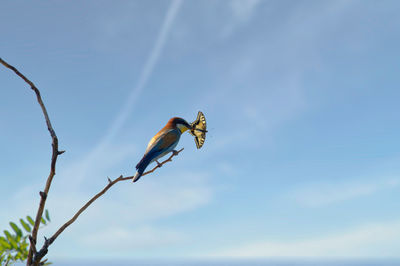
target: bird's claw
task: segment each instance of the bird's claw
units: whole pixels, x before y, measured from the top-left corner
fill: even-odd
[[[157,161],[159,160],[156,160],[157,165],[158,167],[162,167],[162,164]]]
[[[174,150],[172,150],[172,154],[175,156],[176,156],[180,153],[178,151]]]

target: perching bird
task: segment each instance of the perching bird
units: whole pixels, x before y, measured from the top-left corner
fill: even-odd
[[[177,153],[174,149],[178,143],[182,133],[191,128],[190,124],[182,118],[175,117],[170,119],[166,125],[151,139],[148,145],[144,155],[140,162],[136,166],[137,171],[132,181],[135,182],[140,179],[140,178],[147,167],[151,162],[156,161],[159,166],[161,164],[156,160],[171,152]]]

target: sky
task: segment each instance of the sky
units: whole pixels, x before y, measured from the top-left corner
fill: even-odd
[[[53,221],[39,232],[39,239],[50,236],[88,200],[108,183],[107,178],[132,175],[150,139],[174,115],[193,122],[199,109],[205,114],[209,129],[203,149],[197,150],[192,136],[184,133],[177,148],[186,148],[171,162],[134,184],[127,182],[118,183],[83,213],[50,247],[48,258],[53,262],[64,259],[229,258],[400,258],[400,170],[399,113],[400,22],[398,1],[292,1],[242,0],[222,1],[86,1],[82,2],[60,1],[3,1],[0,5],[0,56],[32,80],[40,90],[59,140],[59,149],[67,151],[58,159],[57,170],[46,204]],[[49,170],[51,142],[41,111],[33,93],[25,83],[8,69],[0,67],[0,207],[0,229],[8,229],[8,222],[36,213],[39,200],[38,191],[43,190]]]

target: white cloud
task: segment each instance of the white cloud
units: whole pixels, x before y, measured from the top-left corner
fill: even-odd
[[[94,221],[99,231],[111,223],[115,224],[115,217],[123,217],[123,219],[119,219],[116,226],[138,225],[145,223],[156,221],[159,219],[195,209],[208,203],[212,198],[213,192],[211,188],[207,183],[207,176],[203,174],[189,172],[185,174],[165,175],[161,176],[156,173],[144,177],[139,182],[134,184],[128,180],[119,183],[113,186],[109,191],[90,206],[79,218],[77,223],[73,225],[78,235],[90,228]],[[106,184],[107,180],[103,178],[103,185],[99,187],[93,192],[88,192],[86,188],[73,185],[69,187],[58,188],[53,190],[47,205],[51,212],[54,222],[50,227],[54,230],[68,219],[96,193],[100,191]],[[31,193],[25,195],[25,199],[33,197]]]
[[[239,20],[241,21],[245,21],[251,18],[252,15],[257,6],[260,2],[260,0],[248,0],[244,1],[240,0],[234,0],[232,1],[231,2],[230,7],[234,16]]]
[[[400,245],[400,220],[395,222],[364,225],[349,231],[337,233],[315,238],[304,239],[288,241],[263,241],[250,243],[226,249],[210,254],[211,256],[224,257],[307,257],[336,258],[347,257],[351,258],[364,257],[398,257],[398,248]]]
[[[240,0],[234,0],[230,2],[229,9],[232,16],[231,18],[232,18],[229,22],[224,28],[222,32],[222,37],[225,38],[229,37],[238,27],[246,23],[251,19],[255,12],[256,8],[259,4],[262,1],[258,0],[248,0],[244,1]]]
[[[309,207],[319,207],[360,197],[371,195],[380,191],[394,188],[400,185],[399,179],[378,180],[372,182],[369,180],[360,180],[357,182],[354,181],[342,183],[325,183],[313,184],[297,188],[293,191],[290,192],[289,198],[292,198],[301,205]]]
[[[119,185],[118,190],[118,195],[113,195],[113,199],[97,204],[93,219],[114,219],[109,217],[124,217],[124,221],[120,221],[125,224],[129,224],[153,221],[158,219],[194,209],[208,203],[212,197],[212,190],[206,183],[206,175],[187,172],[187,174],[178,174],[171,176],[165,175],[161,177],[156,174],[143,177],[140,183],[133,184],[129,182]],[[107,217],[103,217],[106,212]]]
[[[83,235],[80,239],[81,242],[92,249],[103,249],[109,251],[116,251],[123,252],[128,250],[169,245],[184,241],[185,236],[178,232],[168,230],[164,228],[157,228],[149,226],[143,226],[136,228],[128,228],[114,226],[102,229],[99,233],[93,234],[92,233]]]

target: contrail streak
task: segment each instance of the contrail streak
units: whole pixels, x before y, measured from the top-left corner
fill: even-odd
[[[157,62],[166,40],[171,27],[181,4],[182,0],[173,0],[170,5],[161,28],[154,46],[145,64],[141,74],[138,82],[130,94],[124,105],[106,134],[101,141],[99,145],[105,144],[115,137],[115,136],[122,127],[131,113],[135,103],[146,84]]]
[[[78,178],[82,180],[86,174],[90,165],[99,157],[105,155],[107,146],[116,135],[131,114],[135,103],[137,100],[151,75],[160,55],[174,20],[181,5],[182,1],[180,0],[172,0],[163,22],[155,43],[153,49],[152,49],[140,75],[138,82],[129,95],[128,98],[105,135],[99,142],[85,157],[80,163],[80,169]]]

